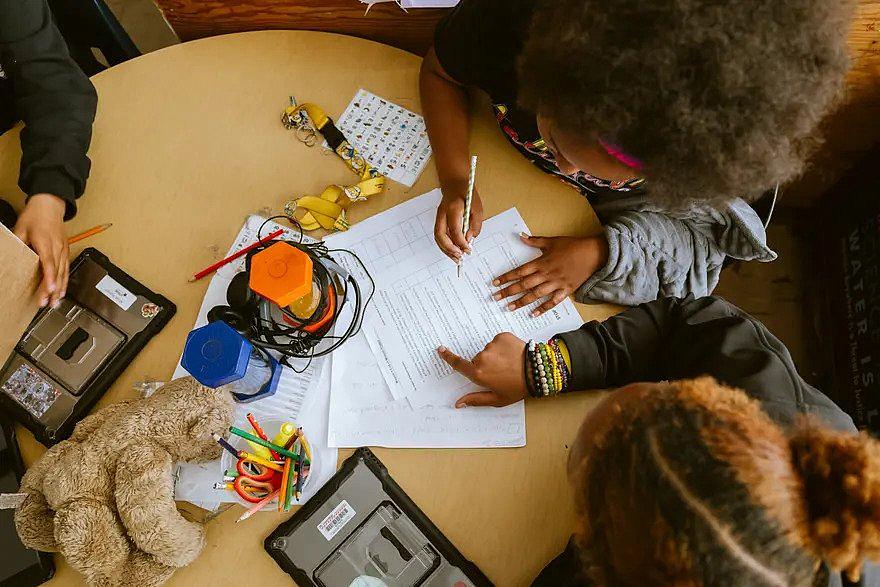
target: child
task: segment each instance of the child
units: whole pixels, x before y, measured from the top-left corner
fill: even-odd
[[[19,185],[27,197],[27,203],[18,217],[9,204],[0,199],[0,220],[39,255],[43,276],[39,291],[41,306],[57,306],[65,295],[69,273],[69,250],[63,222],[76,214],[76,199],[83,193],[91,164],[87,156],[97,104],[96,90],[70,56],[64,40],[54,23],[46,0],[20,0],[0,3],[0,133],[5,132],[19,119],[25,122],[20,134],[22,150]]]
[[[420,79],[421,100],[443,194],[434,227],[439,248],[455,260],[469,250],[469,241],[481,232],[482,208],[478,193],[474,198],[468,235],[462,235],[463,198],[469,181],[467,86],[489,93],[500,127],[514,147],[543,170],[572,185],[588,199],[606,227],[604,236],[587,238],[527,238],[523,241],[541,250],[541,257],[497,278],[497,300],[526,292],[510,310],[548,296],[538,312],[545,312],[574,291],[577,298],[635,304],[666,295],[708,295],[716,285],[725,257],[769,262],[777,255],[767,247],[763,222],[746,203],[777,184],[792,179],[802,170],[812,131],[839,92],[848,63],[846,37],[853,1],[785,0],[754,2],[707,0],[465,0],[438,24],[433,45],[423,62]]]
[[[569,456],[569,476],[575,492],[579,518],[573,544],[544,570],[534,585],[841,585],[836,569],[857,574],[864,558],[880,559],[880,442],[856,434],[852,420],[829,399],[799,377],[787,349],[763,325],[718,297],[667,298],[638,306],[600,323],[594,321],[532,349],[512,334],[501,334],[470,362],[441,348],[440,355],[454,368],[487,390],[461,397],[457,406],[508,405],[532,395],[549,395],[576,390],[617,387],[586,416]],[[877,566],[866,564],[862,569],[864,584],[877,585],[880,579]],[[545,389],[535,371],[542,371],[549,386]]]

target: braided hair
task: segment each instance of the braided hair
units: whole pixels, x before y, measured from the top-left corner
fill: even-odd
[[[600,585],[811,586],[826,579],[820,561],[856,577],[863,558],[880,558],[880,443],[866,436],[833,432],[804,421],[788,436],[742,391],[722,386],[709,377],[658,386],[639,407],[620,415],[615,424],[597,440],[576,483],[576,499],[585,526],[578,540],[587,571]],[[637,554],[626,561],[620,552]]]

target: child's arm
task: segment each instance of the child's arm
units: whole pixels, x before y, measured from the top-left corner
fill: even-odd
[[[728,256],[742,260],[772,261],[777,255],[767,247],[764,228],[754,211],[743,200],[738,200],[721,209],[697,205],[679,219],[667,213],[646,210],[625,212],[613,218],[605,227],[608,254],[606,263],[578,288],[574,295],[579,301],[594,300],[629,305],[648,302],[664,296],[682,297],[692,294],[699,297],[711,294],[718,282],[724,261]]]
[[[443,196],[437,215],[435,226],[435,238],[441,250],[453,259],[459,259],[464,251],[470,252],[468,242],[479,234],[482,221],[482,204],[475,188],[472,202],[470,226],[467,236],[462,233],[463,210],[469,175],[469,128],[468,97],[465,88],[447,74],[438,60],[432,47],[423,61],[420,73],[420,88],[421,104],[434,157]]]

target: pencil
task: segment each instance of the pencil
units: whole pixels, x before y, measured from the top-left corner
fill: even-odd
[[[239,453],[229,442],[224,439],[218,434],[214,432],[213,438],[222,448],[226,450],[233,455],[236,459],[239,458]]]
[[[283,233],[283,229],[278,229],[265,237],[227,257],[194,274],[189,280],[189,282],[194,282],[213,272],[227,264],[239,258],[255,248],[265,243],[278,237]]]
[[[238,428],[233,426],[229,428],[230,433],[240,437],[254,442],[265,447],[273,450],[282,456],[294,459],[295,460],[300,458],[296,453],[273,444]]]
[[[298,463],[299,467],[298,467],[295,491],[295,497],[296,501],[300,501],[302,494],[302,489],[305,475],[304,474],[304,470],[305,466],[302,458],[304,451],[304,446],[301,441],[299,450],[300,460]]]
[[[283,513],[286,503],[287,488],[288,480],[291,475],[291,466],[292,460],[288,458],[285,461],[279,493],[278,504],[278,511]]]
[[[249,509],[240,517],[236,521],[236,523],[246,520],[250,517],[255,513],[259,511],[265,506],[274,498],[278,496],[280,490],[276,490],[268,495],[255,505]]]
[[[258,464],[278,472],[282,472],[282,466],[276,464],[257,455],[252,454],[245,451],[239,451],[239,458],[246,461]]]
[[[254,431],[260,438],[264,440],[269,441],[269,439],[252,413],[248,413],[246,417]],[[274,451],[270,449],[269,451],[273,460],[279,460],[280,456]]]
[[[112,223],[106,223],[92,228],[88,230],[75,235],[68,238],[68,244],[72,244],[89,237],[102,232],[106,230],[112,226]]]
[[[297,461],[291,465],[291,472],[285,484],[285,497],[283,511],[287,512],[290,510],[295,494],[295,485],[301,475],[302,466],[300,461]]]
[[[468,185],[463,215],[462,230],[462,234],[466,237],[470,227],[470,218],[474,185],[475,181],[475,173],[477,160],[477,156],[475,155],[471,157]],[[461,274],[461,262],[459,262],[457,271],[458,278]]]

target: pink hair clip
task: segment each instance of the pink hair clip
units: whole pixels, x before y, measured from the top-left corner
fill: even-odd
[[[642,161],[626,153],[618,146],[612,143],[607,142],[600,138],[599,137],[598,142],[604,149],[607,153],[628,167],[641,171],[644,167]]]

